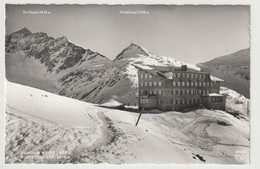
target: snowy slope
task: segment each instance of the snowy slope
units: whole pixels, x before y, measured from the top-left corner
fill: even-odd
[[[249,124],[247,118],[240,119],[221,111],[213,111],[204,109],[183,113],[173,111],[164,113],[151,113],[143,114],[138,126],[134,126],[139,113],[102,108],[90,103],[80,101],[69,98],[56,95],[45,91],[13,83],[7,81],[6,85],[7,89],[6,100],[6,125],[5,130],[6,134],[5,157],[6,163],[111,163],[115,164],[130,163],[178,163],[182,164],[191,163],[207,163],[230,164],[248,163],[249,139]],[[235,159],[236,151],[243,151],[247,160],[241,161]]]
[[[213,75],[222,79],[226,81],[223,84],[223,86],[236,91],[237,92],[243,95],[248,98],[250,98],[250,48],[242,50],[241,50],[231,54],[224,56],[218,57],[210,61],[203,63],[202,63],[197,66],[200,66],[202,70],[209,72]]]

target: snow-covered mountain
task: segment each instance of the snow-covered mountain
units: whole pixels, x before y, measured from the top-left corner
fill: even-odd
[[[64,95],[86,101],[96,103],[103,103],[111,99],[114,99],[118,101],[127,105],[137,105],[137,98],[136,100],[138,80],[137,75],[137,70],[132,64],[150,65],[157,66],[174,66],[178,67],[186,63],[179,61],[169,57],[163,56],[157,56],[152,54],[145,49],[133,43],[132,43],[127,47],[115,58],[110,66],[105,69],[102,67],[97,67],[88,68],[88,71],[84,70],[74,70],[72,76],[65,76],[60,79],[60,83],[65,82],[65,84],[61,86],[64,88],[58,94]],[[188,64],[188,67],[197,70],[201,69],[193,65]]]
[[[6,36],[5,48],[6,52],[6,75],[7,79],[11,81],[54,92],[58,92],[59,88],[58,79],[73,70],[86,67],[104,64],[108,65],[112,61],[97,52],[94,52],[89,49],[85,49],[74,44],[69,41],[65,36],[58,38],[49,37],[46,33],[40,32],[34,33],[30,32],[26,27],[11,34]]]
[[[55,39],[49,36],[45,33],[31,33],[28,29],[24,28],[11,34],[6,37],[6,64],[7,80],[49,91],[70,97],[94,103],[104,103],[111,99],[114,99],[122,103],[132,105],[136,105],[137,83],[137,70],[132,64],[150,65],[157,66],[180,66],[184,64],[188,65],[188,69],[201,70],[194,65],[181,62],[170,57],[154,55],[142,47],[132,43],[119,54],[112,61],[96,52],[93,52],[89,49],[86,50],[73,44],[64,37]]]
[[[137,113],[99,107],[93,104],[61,96],[41,90],[6,81],[6,90],[5,143],[5,163],[109,163],[113,164],[138,163],[149,163],[188,164],[192,163],[221,164],[249,164],[249,120],[239,112],[240,116],[236,117],[222,111],[218,111],[202,109],[184,113],[172,111],[164,113],[153,113],[143,114],[138,126],[134,126],[139,114]],[[236,107],[245,100],[235,92],[224,89],[223,91],[228,97],[228,99],[237,100],[238,103],[227,102],[229,107]]]
[[[211,74],[224,80],[226,81],[222,85],[238,92],[242,94],[248,98],[250,98],[250,49],[248,48],[249,49],[244,49],[228,55],[216,58],[210,61],[203,63],[197,65],[204,71],[210,72]]]
[[[98,53],[94,52],[87,48],[87,50],[72,43],[64,36],[55,39],[42,32],[32,33],[26,28],[17,31],[11,34],[6,36],[5,48],[7,53],[13,53],[20,52],[24,53],[28,57],[33,57],[41,62],[47,68],[47,72],[51,73],[54,71],[58,72],[72,67],[81,65],[82,63],[87,64],[92,64],[94,59],[96,64],[97,60],[100,64],[104,62],[109,62],[109,59]]]

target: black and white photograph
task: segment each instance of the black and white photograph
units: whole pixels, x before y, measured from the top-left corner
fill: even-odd
[[[215,164],[250,165],[251,142],[250,69],[251,38],[250,33],[250,5],[180,5],[138,4],[134,5],[60,4],[5,4],[5,62],[5,88],[4,160],[5,164],[179,164]]]

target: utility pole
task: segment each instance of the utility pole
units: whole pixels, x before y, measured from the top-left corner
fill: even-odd
[[[142,110],[141,110],[137,121],[135,125],[136,127],[138,124],[142,114],[145,107],[145,104]]]

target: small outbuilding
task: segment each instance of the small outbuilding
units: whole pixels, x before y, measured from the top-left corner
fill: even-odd
[[[221,95],[222,94],[212,93],[208,93],[210,94],[203,95],[202,98],[202,103],[206,108],[220,110],[224,110],[225,112],[226,108],[226,101],[225,96]]]

